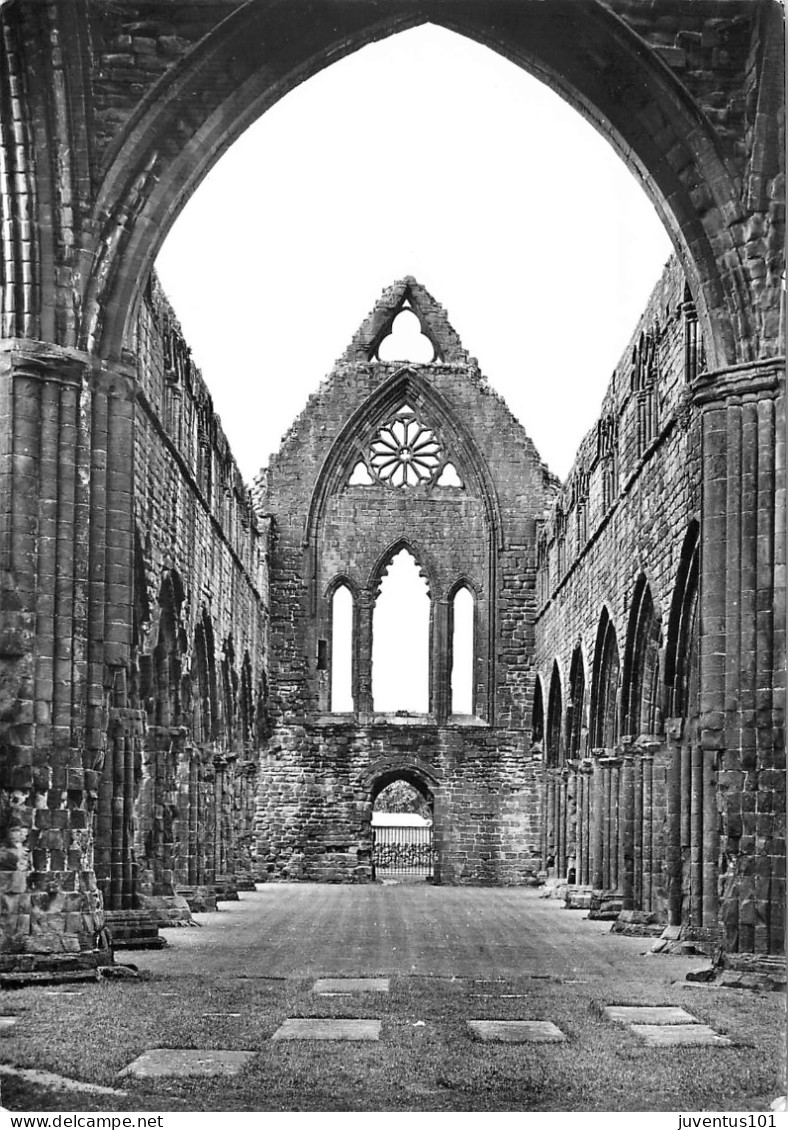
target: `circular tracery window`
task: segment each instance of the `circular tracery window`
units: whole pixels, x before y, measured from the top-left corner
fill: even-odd
[[[393,419],[381,427],[370,448],[370,466],[379,479],[396,487],[407,487],[429,482],[441,464],[441,445],[434,432],[420,422],[414,411],[405,405],[398,411]]]

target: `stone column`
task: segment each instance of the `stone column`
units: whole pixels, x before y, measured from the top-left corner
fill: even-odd
[[[541,871],[546,872],[547,865],[548,847],[547,839],[548,835],[547,831],[548,795],[548,778],[546,770],[541,769],[539,773],[540,785],[540,805],[541,813],[540,828],[541,850]]]
[[[667,785],[666,789],[667,829],[665,858],[667,877],[668,921],[670,925],[680,925],[682,909],[682,814],[685,808],[682,799],[682,745],[683,723],[681,719],[675,719],[667,724]]]
[[[592,802],[593,766],[591,760],[587,758],[582,762],[583,800],[583,850],[584,854],[581,881],[585,886],[591,882],[591,855],[593,838],[592,833]]]
[[[643,785],[644,763],[642,754],[639,750],[633,765],[633,793],[632,802],[633,824],[633,901],[635,909],[644,909],[643,893],[644,889],[644,828]],[[647,828],[650,834],[650,821]],[[650,814],[646,814],[647,821]]]
[[[690,777],[690,925],[698,927],[703,925],[702,903],[703,877],[703,752],[694,742],[689,750]]]
[[[433,602],[431,630],[432,644],[432,681],[431,708],[439,725],[445,724],[452,710],[450,648],[451,650],[451,619],[449,601],[442,599]]]
[[[555,817],[555,802],[556,784],[555,777],[552,771],[548,770],[546,783],[547,801],[546,846],[547,865],[549,870],[549,859],[553,858],[553,873],[556,874],[557,858],[556,830]]]
[[[648,911],[653,911],[653,889],[655,862],[653,852],[654,833],[653,804],[653,756],[649,753],[642,753],[641,758],[642,788],[642,881],[641,908]]]
[[[631,910],[635,908],[634,890],[635,886],[635,816],[634,809],[635,787],[635,758],[630,752],[622,757],[621,780],[621,804],[620,829],[622,866],[619,878],[622,894],[622,909]]]
[[[702,867],[702,918],[705,926],[710,927],[716,924],[719,907],[717,889],[717,865],[719,854],[718,816],[716,786],[718,758],[716,752],[704,753],[702,768],[702,786],[703,804],[701,832],[703,844]],[[768,944],[761,946],[761,951],[768,951]],[[759,951],[758,944],[755,951]]]
[[[578,835],[580,818],[578,800],[578,786],[579,776],[576,761],[571,761],[565,770],[566,778],[566,855],[567,877],[572,869],[574,872],[574,883],[578,884]],[[570,861],[574,861],[574,867],[570,868]]]
[[[583,876],[586,863],[585,836],[585,806],[586,778],[582,766],[579,766],[576,775],[576,811],[577,815],[576,824],[576,882],[578,886],[583,884],[584,880]]]
[[[566,874],[566,784],[563,771],[558,771],[556,778],[556,874],[557,878],[565,878]]]
[[[612,888],[612,859],[613,823],[611,785],[612,787],[611,760],[608,756],[600,761],[603,774],[603,873],[603,889],[609,892]]]
[[[355,708],[359,715],[359,722],[363,724],[362,716],[371,718],[373,711],[372,680],[372,650],[374,598],[370,592],[361,592],[356,603],[356,620],[354,636],[356,642],[354,658],[354,698]]]
[[[782,358],[745,364],[704,375],[693,386],[694,401],[700,415],[703,493],[702,500],[700,601],[700,728],[701,762],[695,773],[719,805],[725,866],[720,870],[716,818],[708,798],[694,826],[704,840],[700,896],[705,928],[714,924],[705,917],[715,913],[718,877],[722,877],[718,920],[726,948],[751,953],[757,946],[777,953],[784,947],[785,859],[784,831],[767,814],[784,811],[785,782],[781,735],[784,721],[785,654],[785,558],[784,405],[780,378],[783,367]],[[758,833],[758,812],[766,816]]]
[[[610,852],[611,866],[611,889],[620,892],[622,876],[622,837],[621,832],[622,816],[621,793],[621,757],[615,757],[610,764],[610,814],[611,836]]]
[[[604,831],[605,771],[599,754],[605,751],[594,751],[593,761],[591,830],[592,838],[591,863],[591,882],[594,890],[602,890],[604,885]]]
[[[102,942],[103,908],[94,871],[94,819],[117,673],[128,668],[131,638],[132,571],[133,373],[125,366],[100,366],[88,355],[32,341],[6,340],[0,344],[0,539],[2,701],[0,739],[5,752],[0,769],[0,825],[4,828],[1,872],[3,949],[0,971],[51,969],[93,965],[111,960]],[[127,785],[124,762],[120,794]]]

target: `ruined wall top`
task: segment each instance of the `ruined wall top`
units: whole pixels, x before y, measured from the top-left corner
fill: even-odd
[[[506,509],[505,495],[510,494],[513,509],[521,490],[512,474],[532,476],[538,491],[554,492],[557,481],[541,460],[533,442],[479,368],[477,360],[466,352],[443,307],[411,275],[387,287],[330,373],[322,382],[284,437],[281,446],[255,480],[253,494],[259,515],[269,515],[281,508],[282,488],[290,500],[300,484],[308,498],[334,445],[343,434],[363,431],[375,417],[387,411],[387,393],[402,400],[398,387],[418,382],[422,393],[413,391],[413,397],[434,395],[432,410],[455,430],[459,429],[490,465],[498,469],[496,488]],[[396,321],[403,312],[417,322],[423,346],[432,351],[432,360],[389,359],[383,347],[395,339]]]
[[[692,382],[706,370],[706,354],[695,307],[679,262],[671,257],[655,287],[607,387],[598,418],[582,440],[571,469],[547,517],[539,538],[540,603],[547,601],[573,563],[605,523],[619,496],[625,494],[667,432],[689,426]]]

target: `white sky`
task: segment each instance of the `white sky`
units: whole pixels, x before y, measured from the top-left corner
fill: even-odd
[[[646,195],[607,142],[551,90],[494,52],[442,29],[426,25],[366,47],[295,89],[256,122],[223,157],[176,221],[157,260],[158,271],[210,390],[243,475],[251,481],[388,284],[407,274],[415,275],[445,308],[463,343],[521,422],[552,470],[565,478],[580,440],[596,418],[605,387],[671,251],[669,239]]]

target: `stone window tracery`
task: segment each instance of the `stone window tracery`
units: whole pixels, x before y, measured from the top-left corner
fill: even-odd
[[[363,457],[356,460],[347,481],[348,486],[368,486],[378,482],[394,488],[429,486],[463,489],[463,481],[457,468],[435,430],[425,421],[417,410],[405,403],[378,428],[370,442]]]
[[[412,486],[431,481],[441,463],[441,444],[432,429],[428,428],[408,405],[403,405],[391,420],[381,427],[372,442],[370,452],[370,463],[373,473],[382,481],[398,487]]]

